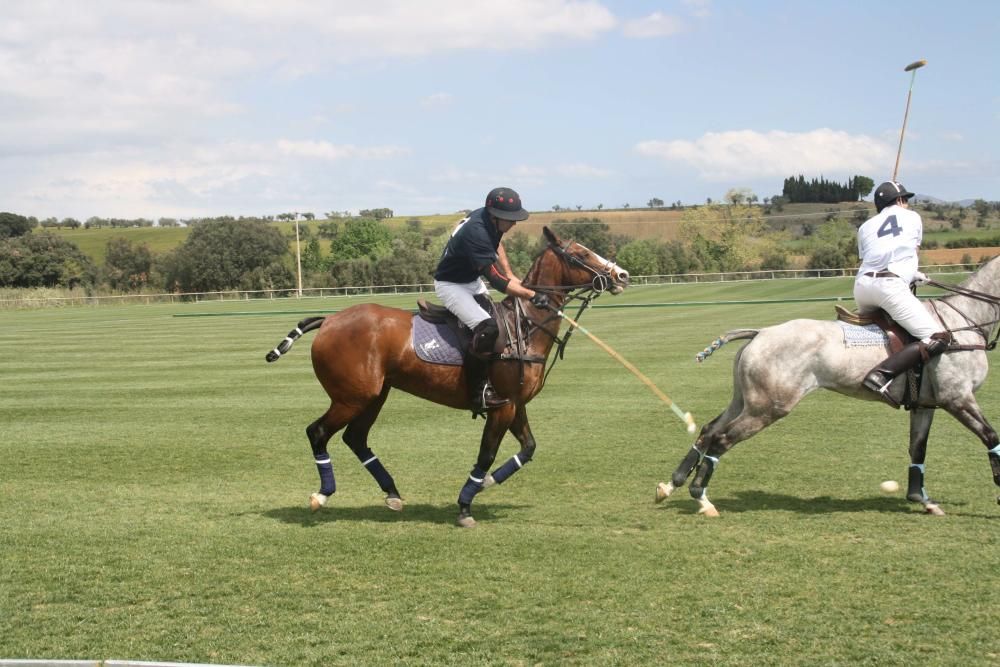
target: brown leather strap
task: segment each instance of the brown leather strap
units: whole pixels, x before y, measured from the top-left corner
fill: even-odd
[[[880,271],[876,272],[867,272],[862,275],[869,277],[879,278],[892,277],[898,278],[898,275],[892,272],[888,271]]]

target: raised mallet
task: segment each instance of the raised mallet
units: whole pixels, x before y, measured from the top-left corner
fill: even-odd
[[[906,66],[903,71],[912,72],[910,85],[907,97],[906,105],[903,122],[900,135],[898,150],[892,177],[891,181],[896,181],[905,131],[907,123],[913,85],[917,69],[921,68],[927,64],[927,60],[918,60]]]

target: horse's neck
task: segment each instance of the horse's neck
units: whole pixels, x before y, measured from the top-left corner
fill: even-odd
[[[524,281],[525,285],[546,288],[545,292],[550,296],[550,305],[553,313],[561,311],[566,299],[562,292],[550,292],[551,288],[562,286],[562,263],[552,250],[548,248],[539,255],[527,272]],[[547,357],[551,350],[561,327],[561,317],[544,325],[548,332],[544,331],[539,327],[532,330],[526,342],[529,354]]]
[[[956,294],[946,298],[947,303],[967,318],[976,323],[987,323],[997,318],[997,307],[991,303]],[[961,287],[991,295],[1000,295],[1000,257],[991,260],[966,280],[961,283]],[[952,319],[945,316],[946,322]]]
[[[961,286],[977,291],[994,295],[1000,294],[1000,257],[995,257],[984,265],[965,281],[961,282]]]

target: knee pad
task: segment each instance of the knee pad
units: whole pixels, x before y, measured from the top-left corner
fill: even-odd
[[[473,335],[470,346],[472,354],[481,355],[488,355],[492,353],[494,345],[499,335],[499,329],[497,323],[491,317],[479,323],[473,330]]]

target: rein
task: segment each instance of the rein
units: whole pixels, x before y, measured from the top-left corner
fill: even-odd
[[[1000,297],[970,289],[959,285],[942,283],[929,279],[926,284],[975,300],[989,304],[994,308],[995,318],[986,322],[976,323],[954,305],[944,299],[936,300],[931,302],[936,314],[943,324],[943,319],[938,312],[938,304],[946,305],[957,313],[969,323],[967,326],[946,329],[951,333],[962,331],[974,331],[984,339],[984,345],[950,345],[948,349],[954,351],[977,350],[991,351],[996,348],[1000,333],[1000,327],[996,327],[1000,320]]]
[[[569,302],[577,300],[581,302],[576,314],[577,320],[596,298],[611,286],[610,268],[602,273],[568,252],[567,248],[573,241],[569,241],[562,247],[550,243],[548,247],[565,263],[581,268],[591,273],[593,277],[590,282],[572,285],[549,285],[525,284],[529,289],[552,296],[561,302],[544,307],[552,314],[540,322],[531,319],[525,311],[519,299],[513,299],[518,333],[522,333],[521,320],[529,322],[529,329],[522,338],[519,334],[518,339],[522,340],[530,336],[535,329],[540,330],[553,339],[557,349],[542,378],[543,387],[557,360],[564,358],[565,349],[574,330],[572,326],[561,338],[558,334],[558,323],[554,332],[545,326],[554,321],[561,322],[561,311]],[[523,362],[545,363],[546,359],[526,359],[522,357]],[[520,342],[518,348],[518,353],[523,355]],[[521,373],[523,382],[523,363]]]

